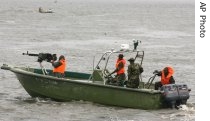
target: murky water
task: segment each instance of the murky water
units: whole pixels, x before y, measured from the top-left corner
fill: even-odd
[[[183,121],[191,121],[195,120],[195,62],[194,11],[194,1],[181,1],[175,2],[175,0],[166,2],[168,0],[122,0],[118,1],[110,0],[20,0],[3,0],[0,5],[0,64],[7,63],[5,64],[15,65],[39,67],[39,65],[34,57],[23,56],[22,53],[27,51],[35,53],[46,52],[61,54],[65,55],[68,61],[68,70],[83,72],[91,72],[93,56],[97,53],[100,53],[114,48],[119,49],[121,44],[128,43],[132,48],[132,40],[135,39],[141,40],[142,44],[139,48],[145,51],[143,80],[147,81],[154,70],[163,68],[168,65],[174,66],[175,72],[175,78],[177,83],[186,83],[192,90],[188,101],[188,105],[178,110],[165,109],[148,111],[148,110],[133,109],[107,106],[82,101],[62,102],[55,102],[48,99],[31,98],[22,87],[13,73],[4,70],[0,70],[0,120],[5,121],[84,121],[88,120],[93,121]],[[55,12],[51,14],[42,14],[37,11],[40,6],[46,9],[51,9]],[[50,63],[43,63],[47,68],[51,68]]]

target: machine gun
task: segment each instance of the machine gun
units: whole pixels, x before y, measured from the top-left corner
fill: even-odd
[[[37,54],[29,53],[27,50],[27,53],[23,53],[23,55],[33,56],[37,56],[38,57],[37,62],[41,62],[40,63],[43,61],[51,62],[52,61],[56,61],[57,59],[57,58],[56,54],[45,53],[41,53]]]
[[[37,54],[29,53],[27,50],[27,53],[21,53],[24,55],[33,56],[37,56],[38,57],[37,62],[39,62],[40,64],[40,66],[44,75],[48,75],[48,73],[41,63],[43,62],[44,61],[51,62],[52,61],[56,61],[57,59],[57,58],[56,54],[45,53],[41,53]]]

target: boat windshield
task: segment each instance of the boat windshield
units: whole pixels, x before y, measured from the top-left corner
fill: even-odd
[[[110,50],[112,51],[108,51],[104,53],[103,53],[101,57],[99,57],[99,61],[98,62],[94,68],[94,71],[101,71],[99,72],[103,74],[99,74],[102,75],[102,78],[108,75],[109,73],[114,71],[115,69],[115,65],[118,58],[119,54],[123,54],[124,57],[123,57],[126,61],[125,69],[127,70],[127,68],[129,64],[127,60],[130,58],[134,58],[135,59],[135,63],[140,63],[138,64],[142,65],[144,55],[144,51],[133,50],[129,50],[123,51],[125,50],[116,51]],[[106,80],[101,79],[104,81]]]

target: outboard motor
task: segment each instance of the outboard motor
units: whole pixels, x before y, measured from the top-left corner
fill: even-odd
[[[182,104],[186,104],[186,103],[190,96],[189,94],[190,90],[187,86],[186,84],[166,84],[168,85],[163,85],[161,88],[161,89],[163,96],[163,103],[166,104],[167,108],[169,105],[169,107],[174,108],[177,106],[178,106]]]

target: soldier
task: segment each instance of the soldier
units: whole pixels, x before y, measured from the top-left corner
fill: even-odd
[[[134,63],[135,59],[134,58],[130,58],[128,61],[130,62],[130,66],[129,64],[127,72],[128,74],[128,81],[126,85],[126,87],[133,88],[138,88],[140,79],[139,80],[139,75],[143,72],[143,68],[137,63]]]
[[[115,81],[116,84],[114,85],[119,86],[124,86],[124,81],[126,77],[125,72],[125,68],[126,60],[122,57],[124,57],[123,54],[119,54],[118,57],[117,61],[116,62],[116,68],[113,72],[108,75],[109,76],[115,73],[117,73],[117,74],[113,81]]]
[[[66,67],[66,61],[64,56],[62,54],[59,58],[59,61],[58,62],[54,62],[54,60],[51,61],[53,67],[54,67],[53,71],[54,75],[55,76],[59,78],[63,78],[65,75],[64,74]]]
[[[175,84],[175,81],[173,77],[174,72],[173,68],[168,66],[169,67],[165,67],[162,71],[155,70],[154,74],[159,75],[157,76],[161,76],[161,81],[157,82],[155,82],[155,90],[157,90],[164,85],[169,84]]]

